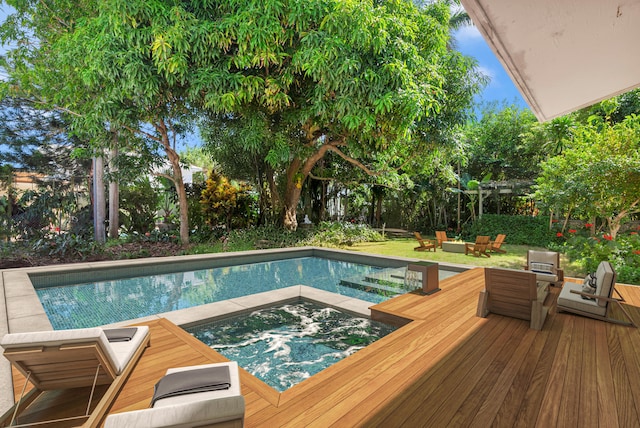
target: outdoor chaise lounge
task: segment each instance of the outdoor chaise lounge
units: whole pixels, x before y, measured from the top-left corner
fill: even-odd
[[[203,427],[240,428],[244,425],[245,402],[240,390],[239,370],[236,361],[204,365],[169,369],[164,377],[157,384],[150,408],[108,415],[104,428],[120,428],[125,427],[148,428],[171,427]]]
[[[465,243],[465,255],[468,255],[470,253],[477,257],[483,255],[487,257],[491,257],[487,252],[488,247],[490,242],[490,236],[477,236],[474,244],[469,243]]]
[[[480,293],[477,311],[477,316],[486,317],[489,313],[493,313],[530,321],[530,329],[541,330],[549,309],[543,305],[549,291],[547,283],[538,283],[534,273],[526,271],[511,269],[488,267],[485,271],[485,289]]]
[[[435,253],[436,249],[436,244],[430,240],[426,239],[423,238],[419,232],[415,231],[414,234],[415,237],[419,243],[419,246],[414,248],[415,251],[426,251],[424,250],[430,251],[432,248]]]
[[[560,254],[557,252],[547,251],[529,250],[527,253],[527,259],[525,269],[536,273],[537,280],[547,282],[552,285],[561,286],[564,281],[564,275],[563,271],[560,267]]]
[[[0,418],[0,426],[11,423],[23,423],[19,416],[48,391],[66,390],[75,388],[92,387],[87,396],[87,406],[85,414],[65,419],[83,426],[93,427],[98,425],[144,350],[149,344],[149,327],[143,326],[119,329],[85,328],[81,329],[15,333],[5,335],[0,342],[5,356],[17,370],[21,372],[33,387],[29,392],[18,398],[16,404]],[[93,410],[90,405],[95,387],[99,385],[109,385]],[[28,421],[30,425],[35,422]]]
[[[589,292],[583,291],[584,284],[590,279],[589,276],[585,279],[585,283],[580,283],[566,282],[558,297],[557,306],[558,311],[570,312],[601,320],[619,324],[636,326],[628,311],[621,304],[624,300],[615,289],[616,274],[610,263],[606,261],[601,261],[594,275],[595,279],[595,292]],[[610,304],[616,305],[629,321],[624,321],[612,318],[608,314]],[[612,297],[614,289],[619,298]]]

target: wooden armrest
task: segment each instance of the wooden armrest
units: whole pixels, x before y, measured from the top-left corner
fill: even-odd
[[[610,302],[620,302],[625,301],[622,299],[612,298],[605,296],[601,296],[576,290],[570,290],[571,293],[576,294],[598,300],[604,300]]]

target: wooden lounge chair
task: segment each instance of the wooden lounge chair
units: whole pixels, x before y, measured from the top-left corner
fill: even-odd
[[[483,255],[487,257],[491,256],[486,252],[489,246],[490,240],[490,236],[477,236],[474,244],[465,243],[465,255],[468,255],[470,253],[477,257]]]
[[[134,427],[139,428],[184,427],[203,427],[242,428],[244,423],[245,401],[240,390],[239,370],[236,362],[224,362],[197,366],[169,369],[162,380],[166,380],[169,375],[175,376],[212,368],[216,369],[228,367],[229,383],[226,389],[207,388],[206,380],[199,385],[192,384],[194,391],[182,380],[183,392],[177,391],[164,398],[156,400],[150,408],[111,414],[106,418],[104,428]]]
[[[557,252],[548,251],[528,250],[527,255],[527,259],[525,269],[536,273],[537,280],[547,282],[555,286],[561,286],[564,281],[564,275],[563,271],[560,267],[560,254]]]
[[[440,248],[442,248],[442,243],[445,242],[449,241],[449,239],[447,236],[445,231],[437,231],[435,232],[436,234],[437,246]]]
[[[436,249],[436,246],[434,242],[430,240],[424,239],[419,232],[414,232],[414,236],[415,236],[419,243],[419,246],[414,248],[415,251],[426,251],[424,250],[430,251],[432,248],[435,253]]]
[[[99,425],[105,414],[144,350],[149,344],[149,328],[144,326],[127,329],[104,330],[100,328],[91,328],[6,334],[0,343],[4,351],[4,355],[21,374],[34,386],[28,393],[20,397],[14,406],[0,417],[0,426],[13,423],[42,424],[37,412],[28,415],[29,406],[36,406],[38,398],[45,398],[49,391],[68,390],[79,388],[92,387],[87,398],[87,410],[81,415],[64,418],[64,422],[73,422],[75,426],[95,427]],[[107,385],[106,390],[93,410],[90,410],[95,388],[100,385]],[[109,341],[105,332],[121,334]]]
[[[625,325],[637,327],[635,323],[628,312],[621,303],[625,301],[615,288],[616,274],[610,263],[606,261],[601,261],[595,273],[596,283],[596,291],[592,293],[583,292],[583,283],[566,282],[563,287],[558,297],[557,304],[557,310],[560,312],[569,312],[609,322]],[[628,321],[611,318],[609,314],[610,310],[610,306],[617,306]],[[618,297],[613,297],[614,290]]]
[[[489,245],[489,250],[492,252],[506,253],[506,250],[502,249],[501,250],[502,243],[503,244],[506,237],[506,235],[504,234],[498,234],[495,241],[491,241]]]
[[[538,283],[535,274],[531,272],[513,269],[497,268],[485,268],[485,289],[480,293],[477,311],[477,316],[486,317],[489,313],[493,313],[530,321],[530,329],[541,330],[548,312],[548,307],[543,306],[548,293],[549,287],[547,283]]]

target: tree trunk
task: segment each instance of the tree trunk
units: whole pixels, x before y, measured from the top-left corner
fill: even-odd
[[[178,154],[171,146],[168,134],[168,128],[163,120],[156,124],[156,128],[161,136],[161,141],[172,167],[172,176],[170,178],[175,185],[179,203],[179,217],[180,221],[179,230],[180,240],[182,245],[188,245],[189,241],[188,203],[186,190],[184,185],[180,163],[180,159]]]
[[[110,170],[112,178],[109,184],[109,237],[113,239],[118,238],[119,222],[119,183],[117,177],[116,159],[118,154],[117,142],[114,141],[114,145],[110,153]]]
[[[93,191],[94,189],[94,234],[96,242],[103,243],[106,241],[105,226],[105,208],[106,202],[105,197],[104,178],[104,171],[103,158],[100,156],[94,158],[93,162],[94,174]]]
[[[290,231],[295,231],[298,225],[297,218],[297,206],[300,199],[301,192],[301,188],[297,187],[296,183],[292,182],[287,182],[287,188],[285,197],[283,219],[283,224],[286,229]]]

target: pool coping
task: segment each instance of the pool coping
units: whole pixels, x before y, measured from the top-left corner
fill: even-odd
[[[54,330],[37,295],[33,281],[46,282],[47,286],[91,280],[95,281],[115,277],[106,273],[116,268],[119,276],[133,276],[194,270],[299,257],[317,257],[390,267],[402,267],[422,259],[395,257],[352,251],[314,247],[294,247],[290,248],[147,258],[54,265],[0,270],[0,337],[8,333]],[[177,325],[186,326],[207,320],[228,316],[234,313],[256,309],[301,297],[361,315],[370,316],[368,309],[373,303],[301,285],[290,287],[193,307],[131,320],[122,321],[108,326],[119,326],[143,322],[164,317]],[[10,391],[10,394],[0,394],[0,414],[13,405],[13,385],[10,363],[3,357],[0,361],[0,391]],[[463,271],[474,266],[437,262],[448,270]],[[368,312],[362,312],[366,303]]]

